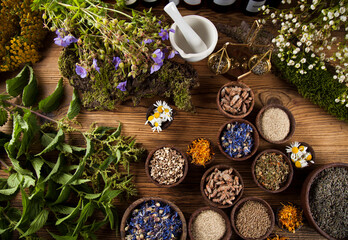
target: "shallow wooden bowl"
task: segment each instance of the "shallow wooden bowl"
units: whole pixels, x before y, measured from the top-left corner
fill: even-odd
[[[275,219],[274,213],[270,205],[264,200],[260,198],[256,197],[248,197],[241,199],[232,209],[230,218],[231,220],[232,226],[237,235],[244,239],[249,240],[259,240],[267,238],[271,233],[273,231]],[[243,205],[245,203],[250,200],[252,201],[256,201],[262,203],[267,209],[267,211],[270,217],[271,225],[265,235],[264,235],[259,238],[246,238],[242,235],[239,232],[236,226],[235,219],[239,211],[239,210]]]
[[[310,173],[307,177],[302,186],[301,195],[301,203],[303,210],[303,212],[307,220],[311,226],[313,226],[316,231],[326,238],[332,240],[337,240],[325,232],[318,226],[313,217],[310,209],[309,200],[309,195],[312,184],[314,180],[315,180],[319,173],[326,169],[336,167],[341,167],[348,168],[348,164],[346,163],[329,163],[331,164],[326,164],[317,168]]]
[[[163,130],[167,128],[171,125],[174,120],[174,118],[175,112],[173,108],[172,117],[172,121],[167,121],[162,123],[161,129]],[[148,109],[146,115],[146,121],[147,121],[149,116],[152,114],[153,114],[153,112],[156,107],[152,104]],[[151,128],[154,127],[149,121],[148,124]]]
[[[214,147],[214,146],[211,140],[207,138],[203,137],[199,138],[197,138],[190,142],[191,143],[187,146],[191,146],[192,142],[199,139],[205,139],[209,141],[211,148],[211,149],[215,154]],[[195,166],[201,167],[204,165],[195,164],[197,163],[192,163],[192,157],[188,154],[186,154],[189,162],[193,164]],[[215,155],[211,155],[211,159],[210,160],[206,162],[204,167],[205,167],[211,164],[215,159]]]
[[[193,237],[192,226],[193,228],[193,223],[199,214],[204,211],[209,210],[215,211],[221,215],[225,221],[226,227],[226,231],[224,235],[220,240],[227,240],[231,239],[232,234],[232,230],[231,225],[229,218],[225,212],[223,210],[209,206],[208,206],[197,209],[192,215],[191,215],[188,226],[188,234],[191,240],[200,240]]]
[[[173,187],[178,185],[184,180],[187,175],[188,171],[188,160],[186,154],[177,148],[173,146],[168,145],[164,145],[153,150],[148,154],[145,164],[145,170],[146,174],[151,181],[152,182],[157,186],[160,187],[168,188]],[[174,183],[169,185],[161,184],[152,178],[150,172],[151,171],[150,166],[150,162],[155,152],[160,149],[165,147],[168,147],[175,150],[180,153],[183,157],[185,161],[184,168],[183,177],[178,180],[178,181]]]
[[[240,199],[243,194],[244,190],[244,183],[242,177],[238,171],[236,169],[229,165],[222,164],[218,164],[218,165],[213,166],[206,170],[201,179],[200,186],[200,188],[201,194],[206,203],[213,207],[218,208],[228,208],[234,205]],[[204,187],[206,183],[206,178],[213,172],[215,168],[217,168],[221,171],[227,169],[232,168],[233,170],[232,174],[236,176],[238,176],[241,186],[242,184],[242,189],[239,193],[237,197],[233,200],[232,204],[228,204],[224,205],[216,203],[211,200],[205,195],[204,191]]]
[[[259,187],[263,190],[270,193],[278,193],[283,191],[288,188],[292,181],[293,175],[293,169],[291,160],[282,152],[278,150],[274,149],[268,149],[259,153],[255,158],[252,164],[251,169],[254,182],[256,183],[258,187]],[[266,188],[260,184],[257,180],[254,169],[255,169],[256,162],[264,153],[275,153],[279,154],[283,156],[283,158],[289,166],[289,174],[286,181],[282,187],[277,190],[273,191]]]
[[[277,103],[272,103],[265,106],[261,109],[257,115],[256,120],[256,126],[262,138],[271,143],[276,144],[281,144],[286,142],[290,140],[293,135],[295,131],[296,123],[295,119],[293,115],[289,109],[282,105]],[[277,141],[273,141],[269,139],[266,138],[262,131],[261,122],[262,117],[264,112],[271,108],[279,108],[285,112],[287,114],[290,121],[290,129],[288,134],[283,140]]]
[[[231,160],[238,161],[243,161],[248,159],[253,156],[256,152],[259,146],[259,136],[258,132],[256,128],[253,124],[246,120],[242,119],[233,119],[223,124],[220,128],[218,132],[217,139],[218,148],[219,148],[222,154],[226,157]],[[235,123],[233,122],[237,122],[249,124],[253,129],[253,133],[254,145],[252,150],[250,154],[246,156],[238,158],[234,158],[227,154],[224,150],[221,143],[221,137],[223,132],[226,128],[229,123]]]
[[[255,102],[254,95],[254,94],[251,88],[245,84],[241,82],[236,81],[232,81],[222,86],[218,91],[216,101],[218,110],[225,116],[229,118],[243,118],[250,114],[251,111],[253,110]],[[252,97],[252,101],[250,106],[246,113],[237,115],[233,115],[233,114],[223,110],[220,104],[221,100],[221,92],[224,87],[228,87],[231,86],[236,86],[244,88],[249,88],[250,90],[250,96]]]
[[[125,240],[126,234],[125,228],[126,226],[127,221],[131,214],[133,210],[143,203],[152,200],[162,202],[168,204],[173,210],[177,212],[180,217],[180,219],[182,223],[182,234],[180,238],[180,240],[186,240],[187,236],[187,226],[185,218],[181,210],[173,203],[172,202],[162,198],[156,197],[146,197],[138,199],[134,202],[128,207],[123,215],[121,222],[120,230],[121,238],[123,240]]]

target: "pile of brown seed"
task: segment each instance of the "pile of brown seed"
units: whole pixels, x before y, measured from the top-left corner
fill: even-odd
[[[248,238],[259,238],[267,233],[268,230],[271,226],[271,222],[270,217],[265,206],[261,203],[257,201],[246,201],[237,213],[236,218],[236,227],[239,232],[243,237]]]
[[[226,231],[226,224],[225,220],[221,215],[221,214],[215,211],[211,210],[206,210],[199,213],[199,214],[195,219],[192,224],[192,229],[191,229],[193,237],[194,240],[217,240],[221,239],[224,235]]]
[[[221,90],[220,95],[220,105],[223,110],[234,115],[240,115],[244,114],[248,111],[251,106],[253,98],[252,99],[251,93],[251,89],[237,86],[226,86]]]
[[[181,153],[174,149],[168,147],[164,147],[155,151],[150,162],[150,174],[152,178],[160,184],[168,185],[173,184],[180,180],[183,177],[185,161]]]
[[[233,170],[232,168],[221,171],[219,169],[215,168],[211,174],[206,177],[205,182],[204,192],[207,197],[215,203],[225,205],[227,204],[232,205],[235,199],[243,188],[239,181],[239,177],[232,174]]]

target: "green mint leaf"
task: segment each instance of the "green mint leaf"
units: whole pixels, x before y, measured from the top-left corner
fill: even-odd
[[[64,186],[61,190],[59,195],[55,202],[54,201],[53,205],[58,204],[64,202],[69,198],[71,190],[69,186]]]
[[[26,193],[22,187],[21,185],[20,188],[20,189],[22,197],[22,206],[23,210],[22,211],[22,215],[20,219],[17,223],[14,228],[14,230],[21,225],[21,223],[26,221],[28,218],[28,213],[30,210],[30,206],[29,208],[30,202]]]
[[[10,207],[7,211],[6,214],[10,220],[16,222],[20,220],[21,216],[21,213],[19,209]]]
[[[29,147],[35,135],[40,129],[39,125],[38,127],[36,116],[32,113],[31,114],[30,110],[24,109],[25,113],[23,117],[23,121],[20,121],[21,127],[23,130],[23,134],[20,148],[17,154],[17,159],[23,154],[28,152]]]
[[[9,189],[12,188],[17,187],[17,191],[18,189],[18,185],[13,187],[10,187],[8,184],[8,179],[0,178],[0,188],[1,190],[5,190],[6,193],[8,188]],[[8,195],[4,194],[0,194],[0,201],[8,201],[12,199],[16,196],[17,192],[16,190],[13,194]]]
[[[9,153],[8,154],[12,156],[13,155],[14,157],[15,153],[15,149],[20,145],[19,137],[20,138],[22,130],[20,122],[22,121],[22,117],[17,113],[16,113],[14,114],[13,115],[13,127],[11,139],[9,143],[7,148]]]
[[[100,197],[101,193],[97,193],[93,194],[92,193],[88,194],[85,194],[85,198],[88,199],[95,199],[99,197]]]
[[[15,97],[22,93],[23,90],[26,85],[28,84],[30,71],[28,65],[26,65],[17,76],[11,79],[6,80],[6,90],[8,94],[14,97]]]
[[[25,188],[29,188],[31,186],[35,186],[35,179],[32,178],[32,177],[25,175],[22,177],[24,178],[23,187]]]
[[[116,160],[116,157],[112,155],[109,155],[103,162],[99,167],[100,170],[105,170],[110,164]]]
[[[58,133],[55,136],[52,140],[43,151],[38,154],[37,154],[34,156],[39,156],[43,154],[51,151],[59,144],[63,142],[65,138],[64,133],[62,129],[59,129]],[[44,134],[42,138],[45,136],[45,138],[44,140],[42,139],[41,141],[45,141],[46,144],[47,142],[48,136],[50,136],[51,135]]]
[[[120,122],[116,130],[117,131],[115,131],[109,136],[112,137],[116,138],[120,136],[122,128],[122,124]]]
[[[62,153],[60,154],[59,155],[56,163],[49,174],[44,180],[43,182],[45,182],[49,180],[53,175],[57,173],[60,167],[63,160],[64,160],[64,156]]]
[[[55,133],[43,133],[42,137],[41,138],[41,144],[46,148],[53,140],[57,134]]]
[[[0,126],[2,126],[6,123],[8,119],[8,115],[7,111],[2,108],[0,108]]]
[[[48,218],[49,212],[49,211],[45,209],[44,208],[30,224],[29,228],[22,236],[21,234],[21,238],[27,236],[28,236],[36,232],[42,228],[45,224]]]
[[[30,160],[35,171],[37,178],[40,179],[41,175],[41,169],[44,163],[44,161],[40,158],[35,158]]]
[[[8,186],[12,188],[17,187],[19,186],[22,181],[23,177],[24,176],[20,174],[16,172],[17,173],[13,173],[8,177],[7,182]]]
[[[120,190],[117,190],[105,189],[107,190],[103,191],[102,195],[99,200],[98,202],[110,202],[116,197],[124,191]]]
[[[35,102],[37,98],[38,92],[38,88],[36,78],[33,71],[32,67],[29,66],[29,84],[24,87],[22,97],[22,102],[24,106],[28,107],[34,105]]]
[[[76,217],[80,210],[81,202],[82,204],[82,200],[81,198],[78,204],[74,210],[68,215],[64,217],[59,219],[56,221],[56,225],[58,225],[65,221],[69,219],[74,218]]]
[[[30,171],[22,168],[20,165],[19,161],[14,158],[9,151],[9,143],[6,143],[5,145],[5,149],[8,156],[11,162],[14,169],[15,170],[19,173],[23,175],[33,176],[33,173]]]
[[[63,215],[68,215],[72,213],[75,209],[75,208],[63,205],[55,205],[50,207],[51,211],[58,213],[65,214]]]
[[[83,208],[80,215],[79,219],[77,220],[77,224],[72,235],[74,236],[75,234],[79,233],[80,230],[83,225],[84,225],[88,218],[89,217],[93,214],[95,208],[93,203],[92,202],[88,202]]]
[[[81,105],[79,100],[78,93],[76,89],[74,89],[71,103],[70,104],[68,111],[67,116],[70,120],[74,118],[79,114],[81,106],[80,108],[80,104]]]
[[[116,214],[116,212],[113,212],[110,206],[108,205],[103,205],[105,210],[106,216],[108,217],[110,224],[110,228],[113,229],[115,228],[115,218],[114,214]]]
[[[15,193],[16,193],[17,189],[18,191],[18,186],[15,187],[6,189],[0,189],[0,195],[4,195],[9,196]]]
[[[56,240],[77,240],[78,236],[70,236],[68,235],[64,236],[60,236],[55,234],[48,231],[51,236]]]
[[[56,149],[57,147],[57,151],[58,150],[64,153],[72,153],[73,151],[72,147],[68,144],[64,143],[60,143],[62,144],[57,145]]]
[[[61,78],[59,81],[55,90],[52,94],[39,102],[39,109],[47,113],[51,112],[55,110],[59,107],[61,99],[62,99],[64,91],[63,83],[63,79]]]
[[[50,203],[56,201],[59,195],[59,191],[58,190],[60,186],[60,185],[54,182],[53,180],[49,180],[47,183],[43,183],[46,189],[47,189],[46,193],[44,197],[45,201],[49,202]]]

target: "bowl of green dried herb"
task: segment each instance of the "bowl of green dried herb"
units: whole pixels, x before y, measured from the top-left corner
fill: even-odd
[[[318,232],[326,238],[332,240],[339,240],[348,239],[347,223],[348,209],[348,163],[330,163],[319,167],[312,171],[307,177],[303,184],[301,192],[301,202],[304,214],[307,220],[315,229]]]
[[[156,239],[171,239],[186,240],[187,236],[187,227],[185,218],[181,210],[173,203],[165,199],[157,197],[147,197],[136,200],[126,210],[121,221],[120,232],[122,240],[131,239],[144,239],[148,236],[156,236]]]
[[[258,154],[255,158],[252,164],[251,169],[253,178],[255,183],[262,189],[267,192],[274,193],[278,193],[283,191],[288,188],[291,183],[293,176],[293,168],[291,162],[287,156],[282,152],[278,150],[274,149],[267,149]]]

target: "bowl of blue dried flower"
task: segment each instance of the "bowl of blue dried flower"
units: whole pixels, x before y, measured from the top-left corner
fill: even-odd
[[[227,122],[221,126],[218,133],[218,137],[217,141],[219,149],[224,156],[231,160],[238,161],[243,161],[248,159],[255,154],[259,146],[259,136],[258,132],[256,128],[253,124],[246,120],[242,119],[235,119]]]
[[[186,240],[187,236],[187,226],[185,218],[181,210],[173,203],[165,199],[157,197],[146,197],[137,200],[130,205],[126,210],[122,218],[121,223],[120,232],[122,240],[131,239],[171,239]]]

